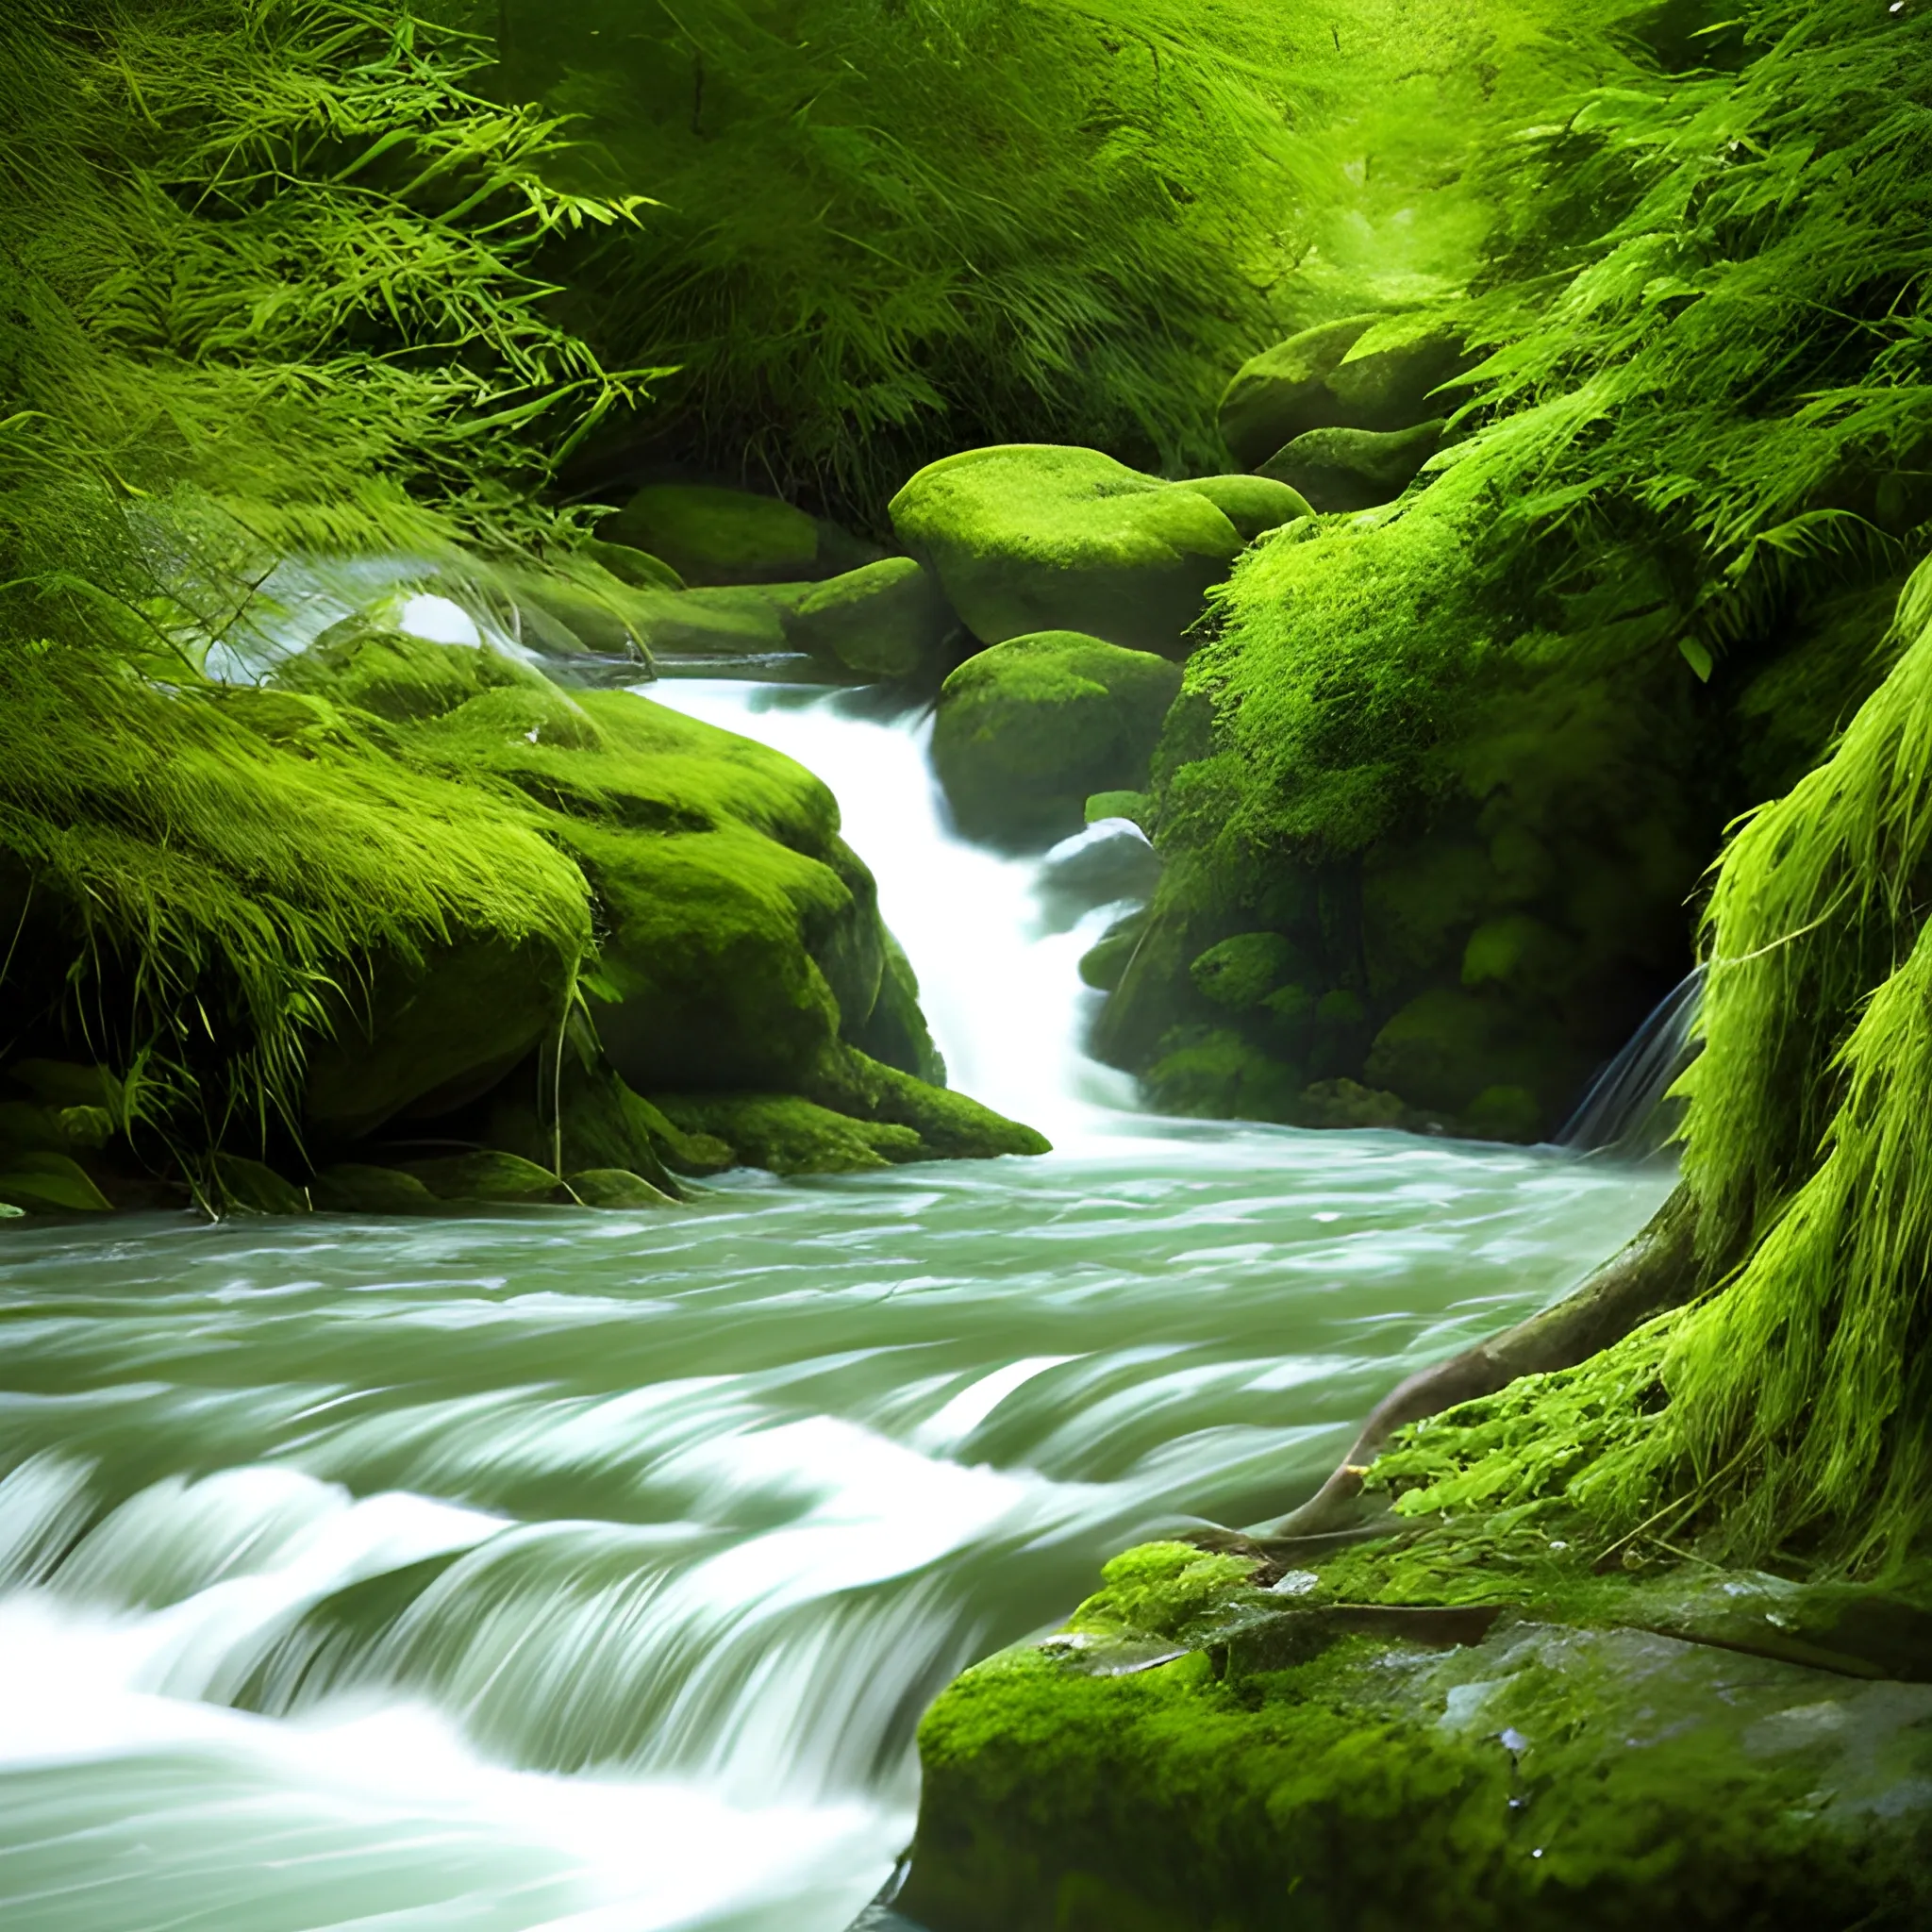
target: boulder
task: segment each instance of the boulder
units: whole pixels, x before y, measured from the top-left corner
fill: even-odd
[[[1260,466],[1260,477],[1275,479],[1298,491],[1315,510],[1326,513],[1355,512],[1393,501],[1408,487],[1440,446],[1447,421],[1439,417],[1410,428],[1387,432],[1350,428],[1321,428],[1295,437]]]
[[[624,1169],[605,1168],[580,1171],[568,1175],[566,1185],[570,1195],[581,1206],[602,1209],[631,1210],[675,1205],[674,1197],[635,1173]]]
[[[1104,1587],[1057,1636],[995,1655],[944,1690],[921,1724],[922,1796],[909,1874],[895,1907],[928,1932],[1273,1932],[1275,1927],[1512,1927],[1530,1932],[1894,1927],[1926,1924],[1932,1894],[1932,1697],[1924,1611],[1867,1590],[1811,1591],[1773,1577],[1717,1572],[1676,1592],[1575,1578],[1576,1612],[1325,1600],[1320,1571],[1257,1569],[1251,1559],[1168,1542],[1128,1552],[1107,1566]]]
[[[1097,791],[1143,786],[1164,715],[1181,687],[1179,668],[1141,651],[1125,649],[1075,631],[1050,631],[1011,640],[977,655],[950,674],[941,691],[932,743],[933,762],[956,822],[964,836],[1008,846],[1041,845],[1081,829],[1086,798]]]
[[[808,582],[705,588],[678,591],[644,588],[629,592],[622,606],[624,616],[654,661],[750,658],[785,656],[802,649],[788,637],[787,620],[815,587]]]
[[[399,1171],[420,1180],[439,1200],[522,1206],[567,1203],[571,1196],[556,1174],[533,1161],[501,1150],[481,1150],[468,1154],[398,1163]]]
[[[1351,354],[1371,329],[1389,319],[1369,314],[1333,322],[1301,333],[1248,360],[1230,381],[1220,405],[1220,427],[1229,449],[1246,468],[1257,469],[1285,445],[1313,429],[1344,428],[1387,432],[1407,429],[1443,412],[1432,393],[1457,375],[1464,363],[1457,341],[1442,331],[1419,332],[1358,358]]]
[[[1205,497],[1224,514],[1246,542],[1314,513],[1310,503],[1291,479],[1283,480],[1271,474],[1229,475],[1180,481],[1170,487]]]
[[[1120,646],[1179,658],[1188,648],[1186,634],[1202,613],[1207,590],[1224,577],[1246,540],[1231,519],[1199,489],[1161,483],[1092,450],[1054,445],[1009,445],[965,452],[926,467],[906,485],[890,506],[894,528],[908,551],[933,569],[947,598],[974,637],[991,645],[1050,630],[1075,630]]]
[[[691,585],[737,585],[795,581],[831,574],[820,567],[820,528],[813,517],[775,498],[712,485],[670,482],[646,485],[599,528],[599,540],[640,550],[662,561]]]
[[[933,575],[912,558],[890,558],[833,578],[814,588],[784,617],[785,633],[792,646],[842,669],[872,677],[908,680],[932,665],[957,621]]]
[[[439,1199],[420,1178],[392,1168],[366,1163],[348,1162],[329,1166],[317,1174],[308,1191],[317,1211],[354,1214],[433,1214],[439,1210]]]

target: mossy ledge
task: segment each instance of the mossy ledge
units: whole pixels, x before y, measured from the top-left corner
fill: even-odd
[[[598,1200],[636,1207],[740,1158],[791,1172],[850,1171],[894,1160],[1043,1152],[1041,1137],[943,1089],[908,965],[880,923],[871,874],[841,840],[831,793],[790,758],[621,691],[569,691],[496,653],[348,624],[258,689],[153,680],[109,659],[0,653],[0,893],[19,1019],[4,1069],[17,1097],[0,1108],[0,1199],[33,1213],[179,1202],[263,1212],[325,1206],[400,1211],[433,1199],[586,1200],[567,1180],[586,1173]],[[419,1167],[424,1145],[497,1152],[488,1183]],[[547,1187],[501,1184],[504,1160],[549,1171]]]

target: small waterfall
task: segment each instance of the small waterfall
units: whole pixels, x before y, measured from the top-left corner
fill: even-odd
[[[1583,1152],[1612,1151],[1640,1157],[1657,1154],[1667,1144],[1676,1125],[1682,1106],[1669,1098],[1670,1090],[1701,1050],[1694,1033],[1705,972],[1700,964],[1657,1005],[1621,1051],[1597,1076],[1554,1143]]]
[[[773,746],[798,760],[828,785],[840,802],[843,834],[877,879],[881,911],[919,975],[923,1008],[955,1088],[1048,1134],[1061,1146],[1100,1132],[1135,1104],[1132,1079],[1091,1060],[1079,1049],[1100,998],[1078,976],[1078,961],[1108,925],[1151,891],[1152,854],[1136,829],[1121,820],[1076,836],[1042,858],[1010,858],[967,843],[953,834],[927,758],[930,714],[883,714],[878,691],[681,677],[652,684],[645,693],[654,701]]]

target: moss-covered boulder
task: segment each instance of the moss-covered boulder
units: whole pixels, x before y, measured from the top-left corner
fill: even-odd
[[[908,482],[890,506],[894,528],[905,548],[932,569],[952,606],[974,635],[989,645],[1049,630],[1072,629],[1135,649],[1180,657],[1209,587],[1224,578],[1246,541],[1234,522],[1201,490],[1164,484],[1093,450],[1054,445],[1007,445],[961,453],[926,467]]]
[[[1438,418],[1406,429],[1383,432],[1355,428],[1321,428],[1295,437],[1260,466],[1261,475],[1291,487],[1316,510],[1326,513],[1355,512],[1391,502],[1404,491],[1441,445],[1445,422]]]
[[[1171,487],[1203,496],[1221,510],[1247,542],[1309,515],[1314,507],[1301,491],[1275,475],[1237,474],[1179,481]]]
[[[687,582],[695,585],[737,585],[804,580],[829,574],[820,567],[820,528],[813,517],[775,498],[712,485],[668,482],[646,485],[599,528],[599,540],[638,549],[666,563]]]
[[[883,558],[821,584],[805,596],[786,617],[784,629],[793,646],[841,669],[866,676],[900,680],[910,679],[933,666],[944,641],[958,624],[933,575],[912,558]]]
[[[1052,631],[1012,640],[970,658],[948,676],[941,691],[932,742],[933,762],[956,822],[966,837],[1009,845],[1043,843],[1081,829],[1086,799],[1094,792],[1143,784],[1164,715],[1180,687],[1179,670],[1145,652],[1124,649],[1074,631]]]
[[[1445,413],[1435,392],[1464,366],[1459,346],[1452,336],[1425,325],[1405,326],[1372,314],[1320,325],[1250,358],[1231,379],[1220,404],[1220,427],[1229,448],[1243,466],[1256,471],[1285,445],[1311,431],[1328,428],[1395,432]]]
[[[1336,1603],[1321,1575],[1159,1543],[1115,1559],[1103,1588],[1055,1638],[993,1657],[944,1691],[921,1725],[922,1804],[909,1876],[895,1908],[930,1932],[1267,1932],[1287,1923],[1315,1928],[1504,1926],[1546,1932],[1890,1927],[1921,1924],[1932,1899],[1932,1682],[1899,1680],[1899,1648],[1863,1655],[1790,1640],[1809,1619],[1804,1592],[1754,1576],[1707,1576],[1691,1603],[1604,1586],[1574,1620],[1530,1609]]]

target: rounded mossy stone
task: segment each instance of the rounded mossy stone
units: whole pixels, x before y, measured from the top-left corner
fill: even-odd
[[[212,1163],[224,1208],[230,1211],[275,1216],[298,1215],[309,1212],[312,1205],[308,1192],[258,1160],[227,1154],[217,1154]]]
[[[611,1210],[651,1208],[675,1205],[674,1197],[641,1175],[625,1169],[602,1168],[580,1171],[568,1176],[565,1184],[570,1196],[581,1206]]]
[[[863,675],[892,679],[910,678],[929,665],[957,622],[934,575],[913,558],[888,558],[817,585],[787,617],[785,628],[793,646]]]
[[[1146,832],[1151,801],[1147,791],[1114,790],[1091,794],[1083,808],[1083,822],[1090,826],[1110,819],[1125,819]]]
[[[698,588],[675,592],[650,587],[625,591],[618,606],[651,659],[774,657],[799,650],[786,632],[791,615],[816,587],[808,581]]]
[[[1371,1084],[1394,1091],[1414,1106],[1459,1116],[1486,1088],[1502,1085],[1540,1086],[1538,1057],[1508,1008],[1455,988],[1437,988],[1418,996],[1400,1008],[1376,1033],[1366,1060],[1365,1076]]]
[[[1445,332],[1427,328],[1378,350],[1355,355],[1358,344],[1385,317],[1360,314],[1304,331],[1249,359],[1231,379],[1220,403],[1220,427],[1229,449],[1247,469],[1257,470],[1286,445],[1308,432],[1329,428],[1399,432],[1444,412],[1431,392],[1456,375],[1462,362],[1458,343]]]
[[[820,543],[819,526],[811,516],[777,499],[721,486],[658,482],[640,489],[617,514],[600,525],[599,539],[641,550],[663,561],[691,585],[741,585],[793,580],[816,575]]]
[[[1355,512],[1393,501],[1411,484],[1440,447],[1446,422],[1436,418],[1408,429],[1388,432],[1335,427],[1308,431],[1287,443],[1259,467],[1258,478],[1275,479],[1299,494],[1314,511],[1325,513]]]
[[[1179,657],[1187,650],[1186,633],[1201,615],[1208,589],[1224,579],[1246,540],[1207,495],[1144,475],[1094,450],[1061,445],[1005,445],[960,453],[919,471],[892,501],[889,510],[901,543],[934,571],[947,598],[972,633],[989,645],[1046,631],[1072,630],[1125,647]]]
[[[1047,841],[1081,829],[1086,800],[1095,792],[1143,785],[1165,714],[1180,690],[1181,671],[1165,660],[1074,632],[1056,631],[1016,639],[974,656],[949,675],[941,691],[932,741],[932,759],[956,822],[965,837],[1010,845]]]
[[[25,1214],[95,1213],[111,1211],[112,1205],[88,1172],[68,1154],[43,1150],[0,1151],[0,1202]]]
[[[399,631],[368,628],[350,619],[278,667],[272,682],[280,691],[320,696],[394,724],[415,723],[444,715],[489,690],[518,688],[541,692],[554,689],[541,674],[488,647],[433,642]]]
[[[1521,1086],[1495,1085],[1483,1089],[1464,1110],[1461,1123],[1465,1131],[1474,1138],[1521,1143],[1535,1142],[1543,1128],[1543,1109],[1536,1095]]]
[[[439,1200],[512,1205],[561,1204],[571,1198],[557,1174],[537,1163],[511,1153],[496,1150],[481,1150],[469,1154],[399,1163],[399,1170],[421,1181]]]
[[[1237,1011],[1257,1006],[1292,973],[1298,961],[1298,950],[1287,937],[1271,931],[1238,934],[1208,949],[1192,961],[1189,973],[1197,990],[1217,1006]]]
[[[1313,514],[1314,507],[1299,490],[1272,475],[1233,474],[1181,481],[1169,487],[1204,496],[1224,513],[1245,541],[1251,542],[1263,535]]]
[[[440,1210],[441,1200],[418,1176],[381,1165],[353,1162],[337,1164],[321,1171],[308,1189],[317,1211],[359,1214],[431,1214]]]

